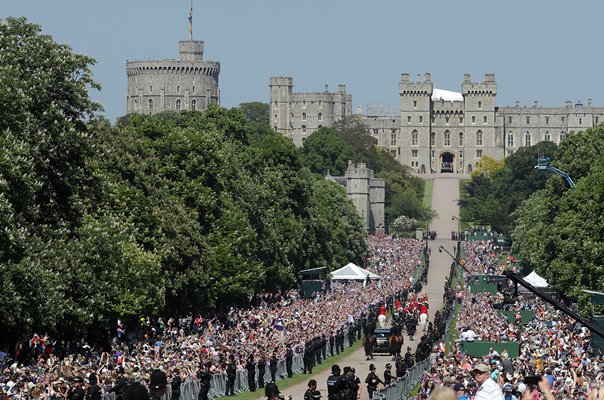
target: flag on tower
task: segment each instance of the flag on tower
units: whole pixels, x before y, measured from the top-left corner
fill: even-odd
[[[192,25],[193,17],[193,9],[191,5],[188,18],[189,24],[189,30],[191,39],[192,39],[192,35],[193,29]]]

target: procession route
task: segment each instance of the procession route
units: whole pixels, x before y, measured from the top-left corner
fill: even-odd
[[[429,229],[437,232],[437,239],[429,242],[430,256],[430,266],[428,274],[428,281],[424,288],[429,300],[429,319],[433,320],[435,312],[443,307],[444,284],[450,270],[453,261],[445,252],[439,253],[438,249],[441,245],[454,254],[456,242],[451,239],[451,232],[458,230],[458,221],[452,220],[452,216],[459,217],[458,201],[459,197],[459,180],[457,176],[444,174],[434,177],[432,197],[432,209],[436,211],[438,215],[431,225]],[[376,367],[376,372],[382,381],[386,363],[393,363],[392,371],[395,375],[394,363],[389,355],[376,355],[373,360],[366,362],[363,347],[338,362],[342,370],[346,365],[356,369],[356,376],[361,380],[362,388],[361,400],[368,400],[368,394],[364,381],[369,371],[369,364],[373,363]],[[327,379],[331,374],[331,368],[332,362],[329,358],[322,363],[328,363],[329,367],[318,374],[308,375],[308,379],[291,387],[286,387],[286,381],[277,382],[278,387],[283,394],[292,396],[292,399],[297,400],[303,399],[304,393],[307,389],[309,380],[314,378],[317,382],[317,389],[322,393],[322,400],[327,400]],[[404,356],[407,346],[411,346],[414,353],[421,336],[420,326],[412,342],[405,333],[405,342],[401,351]],[[263,389],[258,389],[258,400],[265,399]]]

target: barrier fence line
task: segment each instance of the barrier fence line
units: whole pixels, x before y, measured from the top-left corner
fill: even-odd
[[[198,379],[194,377],[189,377],[181,384],[179,400],[197,400],[201,388]],[[212,374],[210,382],[210,388],[208,394],[209,398],[221,397],[226,395],[226,391],[227,377],[225,372]],[[248,374],[248,370],[238,370],[236,374],[234,389],[234,393],[239,393],[249,391]],[[292,371],[294,374],[302,371],[304,366],[302,353],[296,353],[292,358]],[[287,367],[285,358],[278,361],[277,370],[275,376],[275,381],[281,380],[287,377]],[[272,378],[270,370],[267,365],[264,375],[264,383],[272,382]],[[169,383],[166,392],[161,400],[171,400],[172,396],[172,389]],[[116,400],[116,393],[105,393],[102,400]],[[327,345],[326,354],[326,358],[333,356],[337,352],[331,353],[330,345]],[[344,348],[349,348],[352,344],[347,336],[344,339]],[[258,367],[256,367],[254,380],[257,388],[259,374]]]

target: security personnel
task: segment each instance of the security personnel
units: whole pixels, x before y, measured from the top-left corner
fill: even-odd
[[[384,384],[385,386],[390,385],[392,381],[391,365],[392,364],[388,363],[385,365],[384,378]]]
[[[73,382],[74,386],[72,386],[69,390],[67,394],[67,400],[84,400],[85,395],[85,391],[82,387],[82,383],[84,382],[83,378],[78,376],[73,379]]]
[[[286,366],[286,370],[288,378],[290,378],[293,376],[292,365],[294,353],[291,347],[291,344],[287,344],[287,349],[285,355]],[[271,371],[271,376],[274,379],[272,372]],[[272,358],[271,361],[272,363]]]
[[[163,397],[167,390],[166,388],[168,383],[166,374],[162,371],[158,369],[151,372],[150,379],[149,388],[151,392],[150,395],[150,400],[159,400]]]
[[[373,399],[373,394],[377,389],[378,384],[384,384],[384,382],[379,378],[375,372],[376,368],[375,368],[374,364],[370,364],[369,368],[370,370],[365,381],[367,385],[368,395],[369,395],[369,399]]]
[[[234,396],[234,387],[236,376],[237,367],[233,353],[229,357],[230,361],[227,366],[226,370],[227,380],[226,387],[225,396]]]
[[[266,364],[267,364],[265,355],[263,353],[257,363],[258,371],[257,381],[258,383],[258,388],[264,388],[265,385],[264,378],[266,370]]]
[[[313,400],[313,397],[316,391],[317,385],[317,384],[316,380],[312,379],[308,382],[308,388],[304,394],[304,400]]]
[[[208,395],[210,387],[211,379],[211,374],[210,370],[211,366],[211,362],[207,362],[206,364],[200,364],[200,368],[197,372],[197,378],[200,384],[200,390],[198,394],[198,400],[208,400]]]
[[[339,386],[338,382],[341,378],[341,370],[338,364],[334,364],[331,369],[333,374],[329,376],[327,380],[328,396],[328,400],[339,400]]]
[[[347,378],[349,389],[348,396],[349,394],[348,400],[356,400],[359,396],[359,391],[361,386],[361,382],[359,378],[355,376],[355,368],[350,367],[347,374]]]

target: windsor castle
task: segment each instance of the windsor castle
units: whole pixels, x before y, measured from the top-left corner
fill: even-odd
[[[353,114],[368,128],[368,134],[375,138],[378,146],[389,151],[395,159],[419,173],[471,173],[477,162],[485,155],[501,160],[519,148],[545,141],[560,143],[569,132],[578,132],[604,121],[604,107],[593,107],[591,100],[585,105],[568,101],[560,108],[543,108],[536,102],[528,107],[519,105],[499,107],[495,104],[497,87],[494,74],[486,74],[481,82],[473,82],[469,74],[465,74],[459,93],[434,87],[429,73],[412,81],[408,73],[403,73],[399,83],[400,109],[392,110],[377,104],[369,105],[365,114],[358,107]],[[135,113],[154,114],[168,110],[203,110],[213,104],[220,104],[219,76],[220,62],[204,60],[204,41],[192,40],[179,41],[180,59],[136,60],[125,63],[128,82],[126,101],[128,114]],[[336,92],[330,92],[327,84],[322,92],[293,92],[293,77],[270,77],[270,123],[273,129],[291,140],[297,146],[302,146],[306,138],[321,127],[330,127],[342,119],[353,115],[352,95],[346,92],[346,85],[339,85]],[[326,177],[345,187],[369,233],[382,233],[384,228],[384,181],[374,177],[373,172],[364,165],[350,164],[344,177]]]

